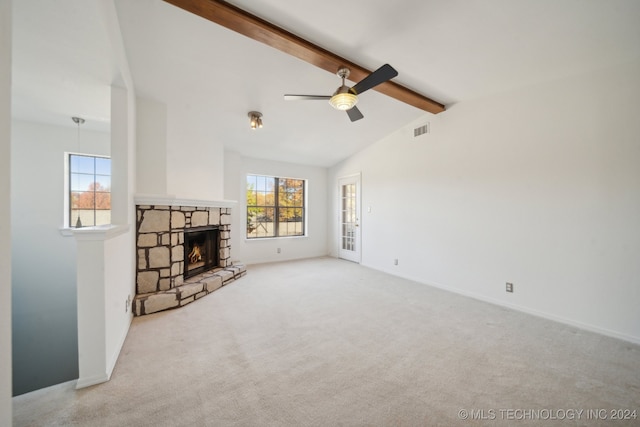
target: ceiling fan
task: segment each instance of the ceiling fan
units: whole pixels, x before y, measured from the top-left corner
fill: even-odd
[[[284,95],[285,100],[328,100],[331,105],[336,109],[346,111],[351,121],[354,122],[364,117],[358,108],[355,106],[358,101],[358,95],[397,76],[398,72],[389,64],[385,64],[370,74],[352,87],[345,86],[345,79],[349,77],[350,71],[347,67],[342,67],[337,71],[337,75],[342,79],[342,85],[336,90],[332,96],[316,95]]]

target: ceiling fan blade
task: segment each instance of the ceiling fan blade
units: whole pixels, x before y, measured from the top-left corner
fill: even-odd
[[[364,116],[356,106],[355,106],[350,109],[346,111],[351,121],[354,122],[363,118]]]
[[[394,68],[388,64],[385,64],[355,85],[352,90],[358,95],[364,92],[397,76],[398,72]]]
[[[332,97],[330,96],[314,95],[296,95],[286,94],[285,96],[284,94],[284,99],[288,101],[293,100],[328,100]]]

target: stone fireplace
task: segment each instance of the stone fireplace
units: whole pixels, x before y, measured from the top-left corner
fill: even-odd
[[[136,204],[137,224],[136,241],[137,253],[136,294],[133,306],[134,315],[139,316],[186,305],[206,295],[246,274],[245,266],[231,261],[230,235],[231,231],[231,207],[199,206],[172,203],[170,204]]]

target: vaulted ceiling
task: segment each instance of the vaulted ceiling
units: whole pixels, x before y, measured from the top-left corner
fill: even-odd
[[[393,2],[374,0],[303,2],[291,0],[233,0],[229,2],[372,71],[387,62],[400,72],[394,81],[448,106],[516,88],[640,59],[640,2],[631,0],[401,0]],[[323,101],[287,102],[282,98],[285,93],[330,95],[340,84],[337,76],[160,0],[114,0],[122,36],[137,94],[167,104],[170,112],[177,108],[216,128],[212,138],[223,142],[226,148],[249,156],[325,166],[330,166],[410,122],[430,114],[372,90],[362,94],[358,106],[366,118],[354,123]],[[81,114],[94,129],[109,129],[109,86],[113,77],[113,59],[104,23],[104,0],[14,0],[14,79],[13,110],[16,118],[73,127],[70,116]],[[256,109],[264,114],[264,129],[249,131],[247,112]]]

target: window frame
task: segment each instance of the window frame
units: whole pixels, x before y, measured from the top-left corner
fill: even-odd
[[[78,191],[74,191],[72,181],[74,174],[90,175],[85,173],[75,172],[72,169],[72,156],[93,158],[93,183],[97,182],[96,176],[108,176],[110,183],[113,177],[112,170],[111,156],[106,155],[72,152],[65,152],[65,227],[70,228],[77,228],[72,215],[73,211],[73,193]],[[93,214],[93,225],[82,224],[82,227],[91,227],[111,224],[112,200],[111,184],[108,191],[102,191],[98,192],[93,190],[94,201]],[[96,204],[96,193],[109,193],[109,223],[101,224],[97,224],[97,211],[107,210],[105,209],[97,209]],[[96,159],[105,159],[109,160],[109,175],[97,173]],[[81,192],[86,192],[86,189]]]
[[[247,173],[245,177],[245,200],[246,206],[245,213],[246,217],[245,226],[245,239],[249,241],[268,239],[295,238],[302,238],[308,236],[307,227],[307,208],[308,202],[307,198],[308,188],[308,179],[251,173]],[[274,205],[249,205],[247,198],[247,193],[249,182],[249,177],[266,178],[274,181]],[[273,235],[265,236],[250,236],[249,227],[250,223],[249,221],[250,215],[248,210],[252,208],[265,209],[273,209]],[[280,184],[281,180],[293,180],[302,182],[302,206],[280,206]],[[280,213],[281,209],[301,209],[301,234],[287,235],[280,235]],[[254,189],[257,193],[260,190]]]

